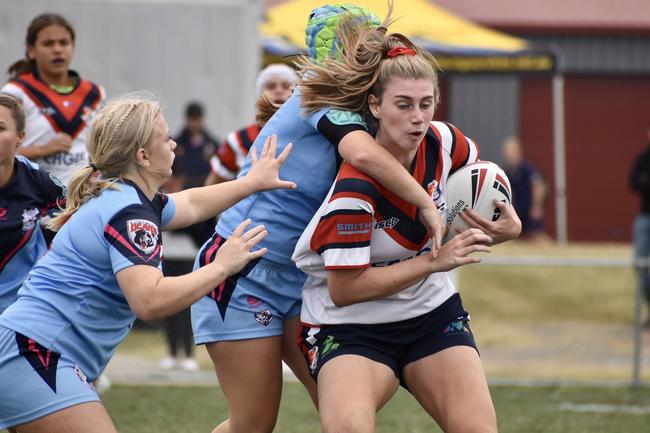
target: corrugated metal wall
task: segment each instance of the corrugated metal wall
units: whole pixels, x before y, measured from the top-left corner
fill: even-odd
[[[453,123],[468,136],[476,140],[480,146],[482,159],[497,161],[501,161],[501,143],[506,136],[518,134],[519,106],[519,78],[515,75],[506,74],[502,75],[453,75],[449,77],[449,82],[447,110],[449,114],[449,121]]]
[[[76,53],[72,65],[81,75],[104,86],[109,97],[138,90],[152,91],[162,96],[166,103],[166,116],[171,129],[176,130],[182,123],[184,104],[192,98],[205,103],[209,128],[220,136],[251,121],[254,113],[254,84],[260,61],[259,40],[256,26],[261,13],[261,0],[193,0],[183,1],[147,0],[111,1],[85,0],[0,0],[0,67],[3,73],[8,66],[24,54],[24,40],[27,26],[33,17],[42,12],[59,12],[72,23],[77,33]]]
[[[547,46],[553,46],[558,47],[563,55],[564,70],[569,73],[623,74],[630,75],[641,74],[645,75],[650,74],[650,37],[646,36],[580,36],[566,35],[562,36],[549,36],[527,37],[532,42]]]

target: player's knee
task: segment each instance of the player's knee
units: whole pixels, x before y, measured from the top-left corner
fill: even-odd
[[[346,415],[334,414],[331,416],[325,417],[321,416],[321,424],[323,433],[370,433],[374,432],[374,418],[365,417],[351,414]]]
[[[444,430],[449,433],[498,433],[496,422],[497,421],[478,419],[476,420],[467,420],[454,423],[448,429]]]
[[[277,419],[277,415],[249,414],[248,416],[237,418],[231,418],[229,424],[229,433],[272,433],[275,427]]]

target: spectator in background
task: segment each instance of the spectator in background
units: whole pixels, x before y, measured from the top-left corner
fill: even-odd
[[[268,119],[263,115],[257,115],[256,122],[239,130],[230,132],[220,148],[210,159],[211,171],[204,183],[208,185],[234,179],[241,168],[251,146]],[[266,97],[273,104],[282,104],[289,98],[298,79],[294,69],[284,64],[270,64],[258,74],[256,82],[256,95],[258,99],[258,108],[260,105],[260,101]]]
[[[175,168],[179,168],[183,183],[183,188],[190,188],[199,186],[203,186],[205,178],[210,171],[209,159],[218,147],[218,139],[212,136],[205,127],[204,122],[204,107],[199,103],[194,101],[187,104],[185,111],[185,125],[176,139],[177,145],[176,153],[177,159]]]
[[[504,165],[504,170],[509,179],[513,193],[513,205],[522,222],[522,228],[521,237],[537,241],[548,240],[548,236],[544,233],[544,203],[546,195],[546,187],[542,176],[535,166],[524,158],[519,138],[513,136],[505,139],[502,146]]]
[[[88,126],[98,107],[105,98],[105,93],[102,87],[82,78],[79,74],[69,68],[75,49],[75,31],[71,24],[62,16],[52,13],[37,15],[29,24],[25,41],[26,47],[25,58],[17,61],[7,69],[11,80],[0,90],[19,98],[23,103],[26,119],[25,137],[17,153],[37,163],[41,169],[52,174],[66,185],[76,169],[89,162],[86,140]],[[44,217],[42,230],[47,246],[51,243],[54,233],[45,227],[48,219]]]
[[[638,260],[650,258],[650,123],[646,132],[647,146],[641,153],[636,156],[630,175],[629,182],[631,189],[640,196],[641,209],[635,220],[633,228],[633,237],[635,252],[635,258]],[[648,305],[649,316],[645,324],[646,328],[650,328],[650,269],[643,267],[638,267],[639,281]]]
[[[12,94],[23,101],[26,118],[25,138],[18,153],[39,164],[40,168],[52,174],[65,183],[69,180],[76,168],[88,163],[88,152],[86,146],[86,139],[89,123],[99,105],[105,97],[104,88],[84,79],[76,72],[69,68],[75,49],[75,31],[69,22],[62,16],[47,12],[34,18],[27,29],[25,58],[17,61],[7,69],[11,80],[2,88],[2,92]]]
[[[176,157],[174,164],[174,177],[170,182],[178,184],[174,192],[203,185],[206,177],[210,171],[209,159],[218,147],[218,140],[207,131],[204,124],[204,107],[199,103],[194,101],[187,104],[185,111],[185,125],[176,139],[177,147],[175,151]],[[183,231],[191,236],[193,241],[197,248],[203,244],[212,234],[216,219],[212,218],[186,228]]]

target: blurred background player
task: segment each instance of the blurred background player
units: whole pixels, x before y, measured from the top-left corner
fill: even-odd
[[[635,219],[633,229],[633,236],[635,259],[646,261],[645,266],[641,266],[637,267],[637,272],[641,289],[645,296],[648,314],[645,324],[645,328],[650,328],[650,272],[648,260],[650,257],[650,124],[647,125],[646,136],[647,144],[645,149],[641,153],[637,155],[633,163],[629,178],[629,185],[634,192],[639,195],[640,203],[640,211]]]
[[[39,167],[67,184],[74,171],[81,166],[88,163],[88,154],[86,143],[88,126],[96,110],[106,96],[103,88],[81,77],[77,72],[70,69],[70,64],[74,56],[76,36],[73,26],[62,16],[52,13],[45,13],[34,18],[28,26],[25,41],[26,49],[25,58],[17,61],[7,69],[10,80],[0,91],[16,96],[23,102],[26,118],[25,137],[18,153],[37,163]],[[43,232],[47,245],[51,243],[54,233],[45,227],[47,220],[45,217]]]
[[[83,78],[69,67],[74,55],[75,47],[75,31],[69,22],[62,16],[51,13],[36,16],[28,27],[25,41],[26,47],[25,58],[14,63],[8,70],[10,81],[1,90],[14,95],[23,101],[26,117],[26,129],[25,138],[18,153],[38,163],[40,167],[58,178],[66,184],[77,168],[89,162],[86,141],[88,125],[99,105],[105,97],[103,88]]]
[[[20,101],[11,95],[0,93],[0,313],[16,299],[18,290],[23,281],[38,259],[45,254],[47,248],[39,223],[42,216],[65,205],[66,187],[52,175],[39,169],[37,165],[22,156],[16,156],[16,151],[25,137],[25,115]]]
[[[205,112],[204,107],[197,101],[187,103],[185,110],[185,124],[176,139],[177,146],[174,152],[176,156],[173,164],[172,175],[163,187],[163,191],[168,194],[175,193],[193,187],[203,186],[206,175],[210,172],[209,159],[218,145],[218,141],[204,126]],[[192,271],[193,262],[199,247],[211,236],[216,219],[211,218],[180,230],[166,231],[162,237],[168,247],[163,260],[163,275],[168,276],[184,275]],[[164,327],[168,351],[167,356],[159,362],[162,369],[180,368],[187,371],[196,371],[200,367],[194,357],[194,343],[192,333],[189,308],[165,318]]]
[[[542,175],[532,163],[524,158],[523,151],[519,138],[513,136],[505,139],[502,145],[502,154],[504,163],[503,168],[509,179],[513,194],[512,203],[522,223],[522,238],[539,241],[548,241],[549,239],[544,230],[544,206],[547,189]]]
[[[221,146],[210,159],[211,172],[205,181],[207,185],[234,179],[241,168],[251,146],[257,137],[261,129],[269,118],[257,115],[256,122],[239,130],[230,132]],[[256,82],[256,93],[259,105],[260,99],[267,98],[272,104],[281,105],[289,98],[297,81],[297,76],[294,69],[284,64],[270,64],[258,74]]]

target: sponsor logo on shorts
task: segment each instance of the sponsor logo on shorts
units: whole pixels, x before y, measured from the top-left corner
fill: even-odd
[[[450,335],[456,335],[465,333],[469,334],[470,332],[466,325],[466,322],[463,320],[456,320],[448,325],[443,331],[443,334]]]
[[[271,322],[273,318],[273,316],[270,310],[269,309],[265,309],[265,310],[259,312],[255,312],[254,315],[255,320],[260,324],[264,326],[268,326]]]
[[[334,337],[330,335],[326,339],[324,343],[322,352],[322,356],[324,356],[328,353],[333,351],[339,348],[339,343],[334,342]]]
[[[83,372],[76,364],[74,367],[74,371],[83,383],[90,387],[90,388],[94,390],[95,388],[93,384],[94,383],[89,382],[86,375]]]
[[[307,355],[308,357],[310,370],[314,373],[317,368],[318,364],[318,348],[319,347],[315,346],[309,350]]]

